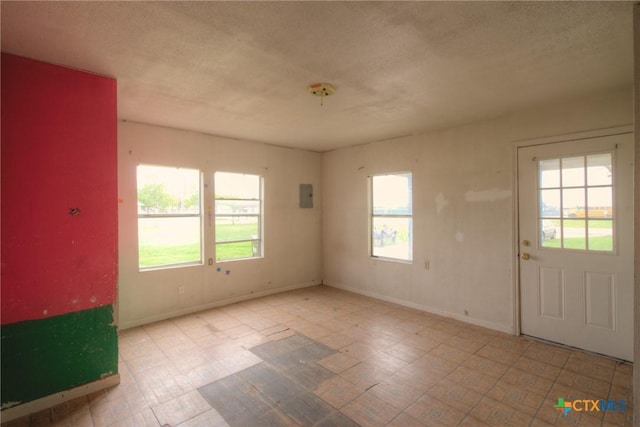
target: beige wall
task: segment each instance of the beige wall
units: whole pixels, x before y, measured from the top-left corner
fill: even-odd
[[[633,122],[632,87],[509,115],[496,119],[399,139],[374,143],[325,153],[323,163],[323,283],[438,313],[507,332],[513,332],[515,323],[514,299],[514,141],[627,125]],[[373,174],[411,170],[413,174],[414,213],[414,262],[410,264],[371,259],[368,247],[368,214],[367,177]],[[425,261],[429,261],[430,269],[425,269]]]
[[[633,122],[631,87],[440,131],[333,151],[323,154],[228,139],[141,124],[119,123],[119,321],[123,328],[281,290],[321,283],[343,288],[435,312],[507,332],[514,330],[514,141],[626,125]],[[224,263],[223,268],[232,270],[229,276],[215,272],[218,264],[140,272],[137,266],[137,225],[135,171],[138,163],[184,166],[203,170],[205,184],[211,185],[216,170],[260,174],[265,177],[265,258]],[[414,203],[414,263],[408,264],[371,259],[368,254],[368,222],[367,177],[373,173],[413,171]],[[314,209],[298,208],[298,184],[314,184]],[[212,238],[206,238],[204,258],[214,257]],[[211,204],[212,195],[207,193],[203,204]],[[185,286],[185,294],[179,296],[177,286]],[[205,221],[205,236],[213,232]]]
[[[119,126],[118,144],[119,202],[119,317],[121,329],[225,303],[287,289],[322,283],[321,241],[321,154],[271,146],[146,125],[122,122]],[[136,166],[140,163],[196,168],[202,171],[205,187],[204,208],[213,204],[213,175],[215,171],[239,172],[262,175],[264,179],[264,258],[159,270],[141,272],[138,268],[137,225]],[[301,183],[314,184],[314,209],[299,209],[299,187]],[[213,227],[204,219],[204,259],[214,257]],[[230,270],[231,275],[216,272],[217,266]],[[186,293],[179,295],[178,286],[184,286]]]

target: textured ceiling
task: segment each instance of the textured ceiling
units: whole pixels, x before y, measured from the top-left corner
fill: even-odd
[[[122,119],[198,131],[223,136],[320,151],[406,135],[501,115],[507,112],[633,84],[632,3],[606,2],[489,2],[69,2],[1,2],[2,51],[111,76],[118,80],[118,116]],[[320,106],[320,100],[305,92],[309,83],[331,82],[338,91]]]

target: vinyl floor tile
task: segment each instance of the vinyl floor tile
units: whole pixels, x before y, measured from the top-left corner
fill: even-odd
[[[633,425],[632,389],[633,365],[525,337],[517,337],[352,293],[319,286],[271,295],[118,332],[120,385],[2,424],[2,427],[287,427],[310,426],[320,427],[515,426],[604,426],[625,427]],[[610,399],[614,405],[606,411],[569,411],[566,416],[556,408],[560,396],[566,401],[585,399]]]

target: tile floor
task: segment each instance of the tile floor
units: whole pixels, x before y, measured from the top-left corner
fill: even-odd
[[[631,426],[633,409],[628,405],[625,411],[571,412],[564,416],[554,408],[561,396],[566,401],[585,399],[625,400],[630,406],[632,365],[587,353],[501,333],[324,286],[319,286],[246,301],[120,332],[120,385],[1,426],[116,426],[120,427],[311,426],[550,426]]]

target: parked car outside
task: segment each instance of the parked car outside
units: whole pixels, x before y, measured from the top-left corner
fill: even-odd
[[[557,234],[555,226],[551,220],[543,220],[542,223],[541,235],[541,239],[542,241],[555,239]]]

